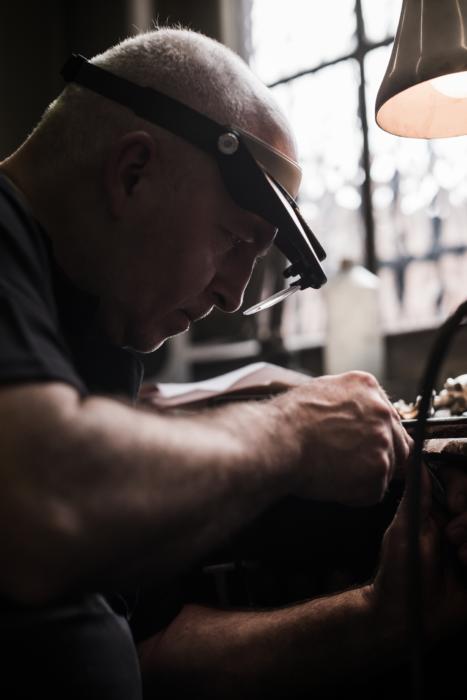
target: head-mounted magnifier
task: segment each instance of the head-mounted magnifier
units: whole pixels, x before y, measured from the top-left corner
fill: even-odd
[[[95,65],[82,56],[73,54],[66,63],[61,72],[66,82],[74,82],[130,109],[139,117],[160,126],[212,155],[217,161],[225,187],[238,206],[262,217],[278,229],[274,242],[291,264],[284,271],[285,278],[293,278],[289,287],[247,309],[244,313],[251,314],[279,302],[296,291],[310,287],[318,289],[327,281],[320,262],[326,257],[324,250],[302,216],[295,200],[301,177],[301,171],[296,163],[260,139],[237,127],[222,125],[179,101],[152,88],[140,86]]]

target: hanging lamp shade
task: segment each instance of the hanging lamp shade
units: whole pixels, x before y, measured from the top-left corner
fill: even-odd
[[[467,0],[403,0],[399,23],[389,63],[377,95],[375,107],[376,121],[381,128],[395,135],[418,138],[439,138],[467,134]]]

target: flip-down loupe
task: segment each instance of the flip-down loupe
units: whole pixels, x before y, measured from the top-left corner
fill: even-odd
[[[319,289],[327,280],[321,264],[326,255],[324,250],[302,216],[295,200],[301,177],[301,171],[296,163],[260,139],[238,127],[222,125],[179,101],[152,88],[140,86],[114,74],[90,62],[82,56],[73,54],[62,69],[62,75],[66,82],[74,82],[130,109],[139,117],[166,129],[212,155],[218,163],[223,181],[228,192],[239,206],[262,217],[278,229],[274,242],[290,263],[283,275],[292,280],[289,287],[260,302],[243,313],[250,314],[279,302],[297,290],[309,287]]]

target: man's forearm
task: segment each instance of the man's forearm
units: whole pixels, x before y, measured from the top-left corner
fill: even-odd
[[[252,403],[188,417],[166,417],[137,410],[104,398],[92,398],[67,404],[69,397],[59,396],[68,409],[40,413],[43,393],[28,404],[31,411],[28,444],[21,445],[5,436],[3,458],[13,465],[3,477],[11,496],[3,521],[10,538],[4,541],[2,559],[20,555],[17,575],[36,582],[40,590],[40,573],[45,577],[44,586],[61,593],[67,586],[130,583],[140,576],[163,580],[187,565],[287,491],[287,477],[280,451],[275,443],[281,419],[276,408]],[[21,581],[17,581],[13,569],[11,587],[21,592]],[[282,449],[284,460],[288,450]]]
[[[349,373],[340,377],[320,377],[266,402],[234,404],[212,412],[183,417],[156,415],[99,396],[82,399],[72,387],[60,383],[3,388],[0,393],[0,566],[0,590],[21,599],[42,599],[68,592],[71,587],[115,586],[142,577],[161,581],[179,571],[276,500],[289,493],[319,500],[370,506],[382,498],[397,463],[407,460],[411,444],[392,408],[373,377],[362,373]],[[362,416],[368,416],[363,430]]]
[[[165,632],[141,644],[139,651],[144,678],[148,687],[171,688],[171,693],[189,691],[199,698],[226,698],[293,697],[294,692],[327,687],[383,670],[404,657],[403,635],[395,620],[379,620],[371,600],[371,587],[365,587],[271,611],[226,611],[187,605]]]
[[[126,532],[131,533],[133,542],[128,542],[127,571],[139,579],[146,576],[163,580],[188,565],[287,492],[292,487],[293,479],[286,460],[294,451],[285,445],[276,445],[282,418],[275,406],[252,403],[237,404],[188,416],[167,416],[132,410],[122,406],[112,406],[113,415],[106,417],[107,409],[102,400],[95,399],[90,411],[98,413],[97,422],[108,436],[99,459],[103,465],[103,481],[99,488],[104,495],[110,518],[120,530],[124,541]],[[123,552],[120,545],[117,557],[117,567],[120,572]],[[142,557],[135,558],[135,550],[141,546]],[[98,508],[95,513],[98,521],[102,516]],[[84,436],[89,429],[83,425]],[[111,465],[107,476],[106,466]],[[121,420],[121,436],[118,424]]]

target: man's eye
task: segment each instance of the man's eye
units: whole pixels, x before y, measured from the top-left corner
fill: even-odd
[[[233,232],[223,227],[221,229],[223,234],[228,243],[230,248],[237,248],[240,244],[244,243],[244,240]]]
[[[231,234],[230,239],[232,247],[237,247],[241,244],[245,242],[244,239],[243,239],[239,237],[234,234]]]
[[[254,244],[254,239],[249,237],[246,232],[242,232],[242,235],[239,235],[233,231],[225,227],[221,227],[221,231],[226,245],[227,245],[229,250],[234,250],[244,246],[248,244]]]

